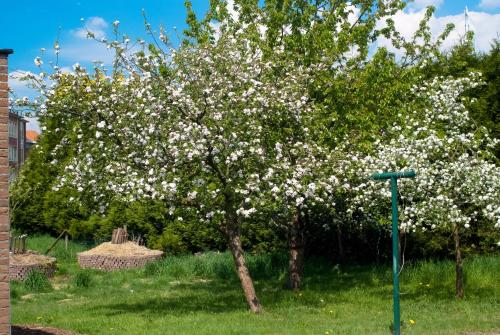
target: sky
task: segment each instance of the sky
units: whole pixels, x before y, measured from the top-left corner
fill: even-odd
[[[14,48],[14,54],[9,57],[10,74],[14,76],[19,71],[39,72],[34,63],[35,56],[43,56],[44,61],[55,59],[53,52],[54,41],[58,40],[61,50],[58,62],[59,67],[70,69],[75,62],[87,66],[96,59],[109,64],[113,54],[98,43],[87,39],[84,27],[94,32],[97,37],[112,37],[113,22],[119,19],[121,31],[134,38],[145,37],[143,9],[154,30],[159,31],[160,24],[164,27],[173,43],[178,42],[178,37],[186,27],[186,13],[183,0],[3,0],[0,24],[0,48]],[[500,0],[415,0],[402,12],[396,14],[394,18],[398,30],[406,37],[410,37],[417,27],[427,6],[432,5],[436,7],[436,13],[430,22],[433,33],[437,36],[443,30],[447,23],[454,23],[456,27],[444,47],[451,47],[464,33],[464,8],[468,6],[469,16],[469,28],[475,32],[475,43],[478,50],[487,51],[493,38],[500,38]],[[33,96],[33,92],[24,87],[23,83],[11,77],[8,82],[17,97]],[[200,18],[208,10],[209,0],[192,0],[194,10]],[[30,119],[28,129],[39,130],[36,120]],[[387,41],[382,40],[378,44],[387,46]],[[41,55],[41,48],[46,48],[45,54]]]

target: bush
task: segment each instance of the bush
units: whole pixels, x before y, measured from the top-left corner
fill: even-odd
[[[23,285],[26,290],[32,292],[48,292],[52,290],[52,287],[50,282],[45,274],[41,272],[37,271],[31,271],[28,275],[26,279],[24,281]]]
[[[11,302],[12,300],[16,300],[19,299],[21,295],[20,295],[19,291],[16,286],[11,286],[10,293]]]
[[[75,287],[80,288],[87,288],[91,286],[92,286],[93,282],[92,277],[90,273],[85,271],[79,271],[81,272],[77,272],[73,280]]]
[[[152,276],[156,276],[161,274],[164,267],[161,265],[162,261],[155,261],[157,262],[153,262],[147,263],[144,269],[144,275],[147,277]]]
[[[152,247],[155,249],[163,250],[169,254],[177,255],[181,254],[185,254],[187,251],[186,245],[182,243],[182,239],[172,228],[166,228],[163,232],[155,241]]]

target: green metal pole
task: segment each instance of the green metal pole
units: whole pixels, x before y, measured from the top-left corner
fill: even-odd
[[[394,335],[400,335],[400,314],[399,279],[399,245],[398,240],[399,236],[398,221],[398,215],[397,192],[397,177],[391,177],[392,208],[392,232],[393,266],[393,295],[394,307],[393,305],[394,313]]]

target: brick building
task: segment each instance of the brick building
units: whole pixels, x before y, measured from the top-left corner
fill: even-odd
[[[9,164],[9,182],[13,181],[19,173],[19,169],[24,162],[26,157],[26,125],[27,121],[21,116],[17,114],[9,112],[8,134],[9,138],[9,150],[8,154]]]
[[[11,334],[10,301],[9,270],[9,234],[10,226],[9,217],[8,188],[10,168],[9,163],[9,118],[8,95],[8,57],[13,51],[10,49],[0,49],[0,335],[7,335]]]

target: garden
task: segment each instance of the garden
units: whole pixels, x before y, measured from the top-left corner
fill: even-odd
[[[199,18],[186,2],[188,27],[175,45],[162,27],[158,33],[144,15],[146,39],[132,40],[115,20],[112,39],[100,38],[88,29],[87,36],[115,52],[112,68],[96,64],[91,70],[77,63],[69,72],[41,56],[34,59],[40,73],[25,73],[21,79],[40,93],[36,99],[14,99],[12,109],[38,117],[43,132],[10,190],[11,221],[15,234],[28,234],[27,249],[56,258],[56,273],[33,271],[11,285],[14,324],[36,324],[92,334],[390,334],[442,334],[490,333],[499,331],[500,201],[499,134],[500,43],[495,39],[487,53],[474,50],[474,34],[469,31],[452,48],[442,49],[454,26],[448,24],[436,38],[430,28],[434,7],[428,8],[411,40],[401,36],[391,18],[406,6],[406,1],[251,1],[212,1],[206,16]],[[399,201],[399,224],[391,231],[391,190],[387,182],[372,179],[375,173],[405,171],[416,178],[400,179],[392,198]],[[400,279],[401,324],[392,324],[392,261]],[[66,244],[53,239],[64,234],[70,237]],[[382,39],[391,43],[387,48],[376,44]],[[55,55],[65,51],[55,42]]]
[[[390,334],[392,315],[392,274],[387,264],[355,265],[334,265],[321,258],[307,260],[302,288],[299,293],[284,289],[288,263],[286,254],[270,253],[248,257],[248,264],[265,311],[258,315],[249,314],[229,253],[208,252],[201,255],[167,256],[162,261],[148,265],[143,269],[108,272],[80,269],[76,262],[76,253],[86,250],[89,246],[71,242],[66,252],[63,244],[57,245],[52,254],[58,258],[59,268],[57,275],[49,281],[43,277],[34,277],[29,282],[12,282],[13,324],[37,324],[48,327],[72,330],[81,334],[307,334]],[[498,280],[499,257],[478,256],[468,260],[464,266],[468,294],[461,302],[454,299],[454,267],[452,261],[420,261],[408,266],[401,274],[402,328],[403,334],[462,334],[497,331],[500,320],[498,315],[500,286]],[[43,252],[54,239],[46,236],[31,239],[29,248]]]

